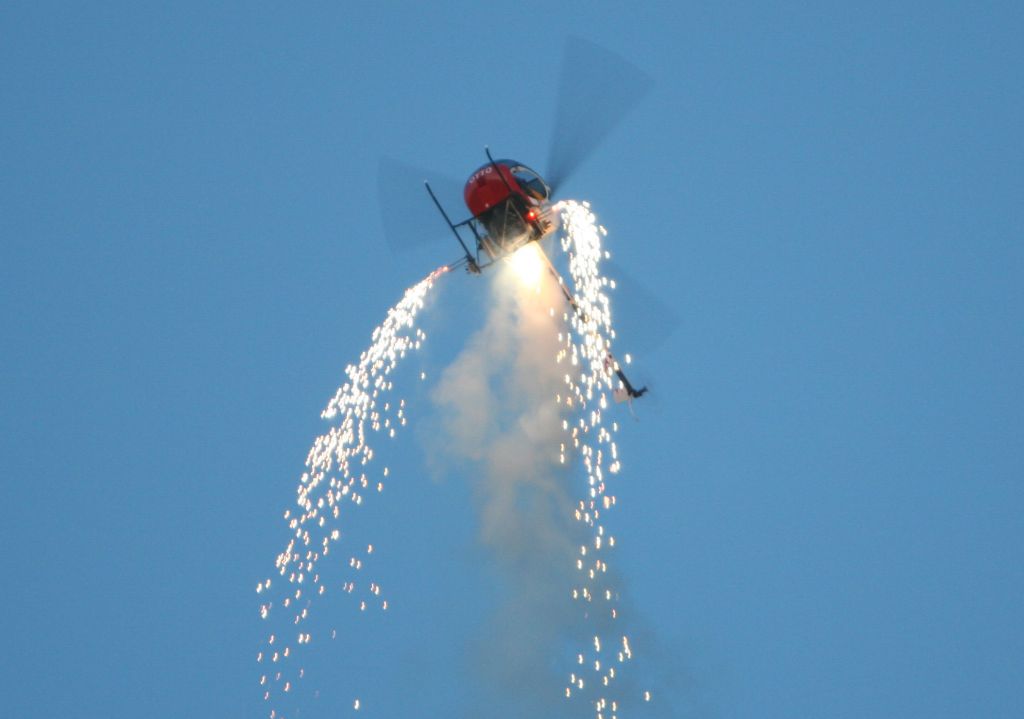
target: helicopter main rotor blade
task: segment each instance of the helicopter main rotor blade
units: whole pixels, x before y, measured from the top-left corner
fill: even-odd
[[[559,80],[555,124],[550,144],[545,178],[555,192],[600,144],[611,131],[648,92],[652,84],[650,77],[638,68],[612,52],[580,38],[570,36],[566,42]]]
[[[645,284],[625,271],[619,263],[613,260],[603,259],[601,263],[606,276],[615,281],[616,289],[611,292],[612,314],[623,321],[617,322],[617,333],[623,336],[621,345],[632,352],[647,354],[657,351],[679,326],[681,319],[675,308],[649,290]]]
[[[379,207],[386,240],[393,252],[401,252],[411,250],[450,235],[450,231],[431,199],[424,186],[424,182],[429,182],[438,199],[451,215],[464,215],[464,205],[462,197],[462,183],[452,178],[387,157],[379,159],[377,181]]]

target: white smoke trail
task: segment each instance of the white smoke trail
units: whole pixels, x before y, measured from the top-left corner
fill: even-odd
[[[612,330],[607,280],[599,273],[602,231],[586,204],[568,203],[559,205],[578,315],[573,314],[554,279],[546,273],[538,245],[526,245],[513,259],[529,276],[532,262],[539,262],[540,274],[525,281],[506,266],[493,283],[493,304],[486,323],[444,373],[433,395],[454,461],[469,465],[480,510],[480,537],[505,579],[504,598],[493,619],[489,639],[480,646],[474,663],[508,710],[512,705],[529,715],[578,716],[564,698],[581,698],[592,705],[596,719],[620,716],[617,670],[633,656],[628,637],[615,631],[621,613],[607,558],[615,540],[606,530],[601,516],[616,504],[606,482],[620,468],[613,432],[601,424],[613,387]],[[585,471],[587,484],[581,489],[573,480],[575,459]]]
[[[556,397],[564,380],[555,358],[560,348],[559,333],[564,330],[561,311],[551,314],[565,302],[552,280],[541,274],[536,285],[520,280],[511,266],[503,266],[494,278],[490,309],[485,324],[443,374],[433,393],[450,458],[464,470],[469,461],[474,491],[480,514],[480,539],[503,579],[503,601],[492,618],[485,639],[475,648],[473,663],[480,671],[489,697],[500,696],[506,711],[512,706],[549,716],[557,679],[550,676],[549,665],[565,640],[564,628],[570,624],[572,607],[567,595],[571,580],[573,541],[566,471],[559,459],[562,414]],[[519,251],[526,254],[540,251],[534,244]],[[482,708],[474,707],[471,714],[478,715]]]

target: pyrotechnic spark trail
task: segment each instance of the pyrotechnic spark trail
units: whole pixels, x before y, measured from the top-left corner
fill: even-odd
[[[278,576],[287,578],[280,607],[293,613],[294,645],[308,644],[314,638],[302,628],[309,616],[313,597],[324,594],[328,588],[318,572],[318,563],[342,536],[337,524],[344,501],[357,506],[375,492],[382,492],[390,470],[385,466],[376,477],[369,466],[375,457],[369,434],[384,432],[392,439],[406,422],[405,401],[378,403],[393,389],[389,376],[406,353],[419,349],[427,336],[414,322],[437,278],[449,271],[443,266],[406,291],[401,301],[390,310],[385,321],[373,331],[371,345],[360,357],[359,363],[346,367],[347,382],[338,390],[321,415],[326,420],[341,420],[326,433],[317,438],[307,456],[306,467],[297,490],[297,511],[286,510],[283,515],[292,537],[276,561]],[[304,669],[286,671],[283,667],[293,651],[288,637],[278,637],[272,633],[257,656],[257,663],[274,665],[270,671],[261,674],[260,684],[269,703],[276,692],[291,692],[294,682],[304,676]],[[368,596],[359,603],[362,610],[371,604],[386,609],[388,602],[380,597],[380,585],[364,581]],[[351,556],[347,565],[358,571],[374,546],[368,545],[363,556]],[[256,593],[263,595],[272,589],[271,577],[257,584]],[[260,605],[260,616],[267,620],[273,608],[272,600]],[[358,589],[355,582],[345,582],[340,589],[350,594]],[[280,719],[277,709],[270,709],[270,719]]]
[[[575,333],[567,333],[556,361],[570,366],[564,375],[566,394],[558,397],[575,421],[564,420],[563,429],[566,435],[560,451],[564,462],[567,448],[576,451],[586,473],[587,485],[574,510],[574,518],[589,530],[590,541],[580,546],[576,563],[578,583],[572,590],[573,599],[580,603],[595,629],[592,644],[578,651],[576,668],[568,674],[565,696],[595,688],[587,697],[593,703],[596,719],[617,719],[623,699],[615,690],[618,677],[616,667],[633,658],[628,636],[616,629],[623,622],[618,593],[608,571],[609,554],[615,545],[615,537],[606,531],[605,516],[616,504],[616,496],[610,492],[610,479],[622,469],[614,436],[619,425],[612,420],[610,431],[603,421],[610,394],[614,393],[614,372],[618,367],[612,351],[613,331],[609,293],[615,283],[600,273],[600,261],[610,255],[602,249],[601,237],[606,234],[587,204],[567,201],[555,206],[561,213],[563,231],[561,246],[567,254],[578,313],[565,313]],[[650,700],[650,692],[644,692],[644,700]]]
[[[574,498],[558,477],[535,477],[531,480],[558,503],[557,511],[579,530],[544,527],[555,540],[530,546],[550,550],[566,540],[576,541],[572,565],[564,567],[565,587],[544,584],[544,590],[574,599],[576,625],[587,628],[586,640],[573,649],[571,666],[565,667],[563,690],[554,678],[550,694],[590,705],[595,719],[621,719],[624,707],[650,700],[650,694],[622,678],[634,652],[624,627],[619,591],[609,568],[616,542],[606,518],[617,502],[610,485],[622,467],[615,438],[619,426],[604,417],[616,395],[610,293],[615,283],[601,274],[603,227],[598,226],[588,204],[566,201],[555,206],[562,220],[561,248],[568,260],[575,311],[554,291],[532,304],[519,299],[520,308],[543,312],[549,323],[528,316],[517,329],[498,323],[503,342],[539,340],[529,351],[513,350],[521,364],[508,384],[519,404],[509,431],[490,440],[499,457],[486,458],[492,473],[510,475],[491,479],[492,483],[523,481],[511,474],[548,472],[545,456],[565,467],[564,477],[571,478],[576,467],[586,475]],[[303,629],[314,599],[329,589],[316,565],[339,538],[340,507],[346,500],[357,506],[382,488],[388,468],[371,475],[374,452],[369,440],[372,433],[386,432],[391,438],[406,421],[404,400],[383,402],[393,385],[388,378],[398,361],[426,340],[414,320],[434,282],[447,268],[440,268],[408,291],[373,335],[371,347],[346,372],[348,379],[321,415],[337,423],[311,447],[297,493],[297,509],[284,512],[291,538],[275,564],[279,575],[287,580],[278,606],[293,614],[289,638],[270,635],[256,660],[271,668],[259,678],[268,701],[294,689],[305,670],[285,671],[299,646],[310,643],[314,637]],[[467,398],[469,384],[486,393],[487,379],[476,376],[483,370],[494,371],[492,357],[484,355],[451,374],[452,386],[436,394],[462,399],[440,403],[446,410],[467,413],[462,421],[471,431],[472,459],[479,460],[479,404]],[[530,243],[509,260],[523,284],[538,293],[546,278],[538,246]],[[497,534],[507,538],[523,526],[505,516],[517,510],[503,497],[484,508],[482,521],[502,524]],[[359,607],[388,608],[378,583],[347,581],[340,586],[344,593],[367,592]],[[349,569],[358,573],[373,550],[372,545],[348,558]],[[537,398],[527,396],[540,364],[546,375]],[[477,353],[497,352],[486,335]],[[256,588],[264,596],[272,589],[269,577]],[[275,605],[268,600],[259,610],[266,619]],[[557,562],[570,555],[553,552]],[[281,719],[276,710],[270,710],[271,719]]]

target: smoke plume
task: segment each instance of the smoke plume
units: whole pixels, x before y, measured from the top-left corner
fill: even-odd
[[[579,545],[579,529],[572,524],[569,475],[558,458],[563,418],[555,397],[564,387],[564,368],[553,360],[559,351],[564,299],[546,271],[535,282],[525,281],[505,266],[492,283],[492,304],[485,323],[443,374],[433,394],[446,441],[447,459],[469,477],[479,512],[479,538],[501,581],[500,598],[488,632],[472,650],[472,662],[492,698],[497,694],[506,708],[514,706],[546,716],[570,710],[559,692],[567,647],[574,638],[576,611],[570,598],[574,549]]]

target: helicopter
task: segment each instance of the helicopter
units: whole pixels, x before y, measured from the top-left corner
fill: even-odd
[[[617,55],[579,38],[567,38],[559,85],[554,131],[548,158],[548,180],[524,163],[510,159],[494,159],[489,148],[484,148],[488,161],[472,172],[460,193],[471,216],[454,223],[428,180],[423,181],[428,194],[463,251],[463,257],[448,267],[463,265],[469,273],[477,275],[532,242],[539,242],[555,233],[558,223],[552,199],[555,191],[648,91],[651,82],[647,75]],[[385,234],[394,249],[401,249],[411,238],[423,236],[419,210],[407,207],[405,211],[383,213]],[[382,159],[378,185],[382,200],[392,201],[416,169]],[[613,392],[615,401],[630,401],[646,394],[647,388],[632,385],[616,359],[609,353],[605,360],[606,367],[615,373],[622,385]],[[545,251],[539,253],[573,312],[585,321],[584,314]],[[452,188],[454,183],[441,178],[436,182]],[[596,78],[593,82],[580,82],[581,77]],[[455,195],[453,188],[445,196]]]
[[[498,261],[511,255],[530,242],[538,242],[554,232],[556,225],[553,216],[550,188],[538,174],[523,164],[512,160],[495,161],[488,148],[484,148],[489,162],[472,173],[464,188],[465,202],[472,216],[454,225],[426,180],[424,184],[431,198],[465,253],[463,261],[471,274],[478,274]],[[623,386],[613,392],[614,400],[621,402],[641,397],[649,390],[645,387],[636,388],[628,379],[615,357],[609,351],[604,364],[616,374]],[[581,320],[587,319],[546,253],[539,252],[570,307]],[[459,228],[468,228],[475,242],[474,251],[469,250]]]
[[[485,148],[488,162],[473,172],[465,184],[464,198],[471,215],[469,219],[453,224],[427,181],[424,182],[427,191],[465,253],[464,259],[468,271],[477,274],[497,261],[512,254],[530,241],[539,241],[553,232],[555,224],[552,214],[551,189],[537,173],[521,163],[508,159],[497,161],[492,157],[489,148]],[[459,231],[467,227],[474,239],[474,250],[470,250]],[[481,251],[486,258],[481,260]]]

